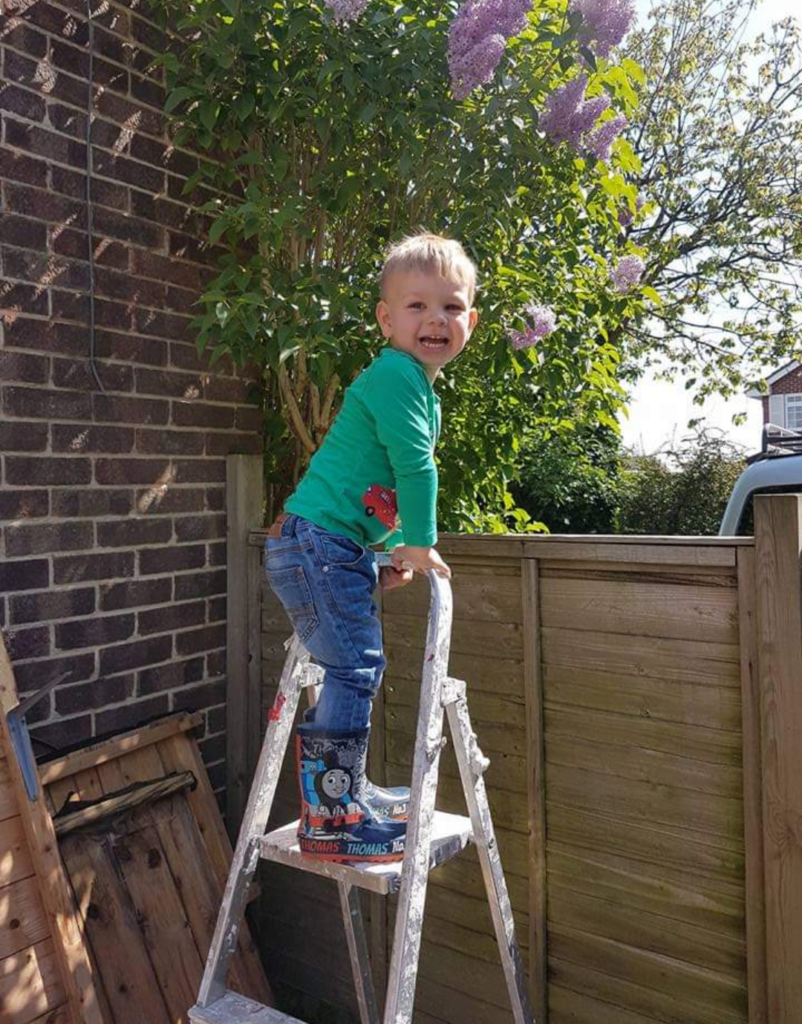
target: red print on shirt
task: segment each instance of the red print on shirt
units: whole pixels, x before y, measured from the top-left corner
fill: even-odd
[[[393,489],[383,487],[379,485],[371,485],[362,495],[362,502],[365,507],[366,516],[375,516],[387,528],[392,530],[396,528],[398,520],[398,509],[396,493]]]

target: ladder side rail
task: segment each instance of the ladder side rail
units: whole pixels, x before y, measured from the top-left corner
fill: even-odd
[[[260,844],[270,813],[284,756],[289,740],[309,657],[297,636],[293,634],[274,704],[277,713],[270,718],[252,783],[204,972],[196,1005],[204,1008],[226,995],[226,981],[231,959],[236,951],[238,934],[246,906],[248,892],[259,862]]]
[[[462,696],[445,706],[472,826],[503,968],[510,998],[515,1024],[535,1024],[529,999],[527,981],[515,935],[514,919],[492,821],[483,774],[489,763],[479,749],[476,737],[471,725],[463,684]]]
[[[439,760],[443,739],[443,713],[441,691],[447,675],[452,619],[452,593],[448,581],[431,570],[429,574],[431,595],[419,714],[411,783],[410,818],[407,826],[405,854],[394,933],[393,949],[388,978],[384,1018],[384,1024],[410,1024],[412,1018],[430,861],[431,834],[437,791]]]
[[[374,986],[365,928],[361,909],[359,891],[347,881],[338,881],[338,887],[358,1006],[361,1024],[381,1024]]]

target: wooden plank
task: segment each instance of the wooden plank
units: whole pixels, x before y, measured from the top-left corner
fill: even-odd
[[[523,542],[523,557],[565,561],[578,560],[597,563],[622,562],[651,566],[657,564],[684,566],[704,566],[731,567],[735,565],[735,551],[738,546],[751,546],[752,539],[676,537],[665,538],[645,537],[641,539],[624,536],[594,536],[591,541],[586,535],[573,537],[555,535],[546,537],[526,537]]]
[[[16,792],[14,788],[9,764],[7,758],[0,756],[0,823],[19,814],[19,807]]]
[[[452,583],[454,602],[454,630],[458,630],[466,622],[482,621],[512,623],[522,621],[521,586],[518,576],[506,576],[474,575],[468,567],[454,575]],[[388,592],[384,600],[387,615],[416,615],[425,620],[428,611],[429,593],[429,582],[422,577],[417,577],[410,585]]]
[[[663,996],[680,1001],[693,1010],[680,1020],[734,1024],[747,1024],[747,1000],[745,986],[729,976],[681,961],[610,940],[588,935],[563,927],[552,926],[550,930],[550,947],[555,959],[569,961],[583,968],[607,974],[614,978],[648,989]]]
[[[521,699],[524,692],[523,661],[519,659],[495,657],[489,652],[484,656],[451,654],[449,666],[450,676],[468,681],[471,695],[478,692],[494,694],[498,696],[517,696]],[[386,677],[395,686],[399,685],[401,680],[407,680],[419,688],[420,672],[424,654],[424,647],[404,649],[388,647],[384,650],[388,661]]]
[[[491,758],[491,763],[485,777],[489,785],[512,792],[524,794],[527,792],[527,764],[525,758],[507,754],[497,758]],[[395,722],[396,727],[388,734],[386,748],[388,762],[403,767],[408,773],[411,769],[415,735],[403,732]],[[452,747],[448,746],[443,749],[440,762],[440,770],[444,775],[454,778],[459,777],[457,764]]]
[[[18,815],[3,820],[0,830],[0,888],[11,884],[34,874],[34,867],[24,830],[22,818]]]
[[[498,696],[486,693],[473,693],[468,682],[468,697],[473,720],[477,722],[517,727],[525,730],[525,714],[523,694],[510,696]],[[385,691],[385,697],[388,708],[392,709],[399,704],[416,710],[419,702],[419,687],[400,684],[391,680]]]
[[[524,722],[519,729],[510,724],[493,724],[486,720],[481,720],[479,731],[483,751],[492,757],[493,753],[510,754],[520,758],[525,758],[527,749]],[[390,687],[388,685],[386,711],[389,729],[398,729],[407,734],[414,733],[417,711],[412,706],[391,703]],[[395,784],[388,778],[388,784]]]
[[[60,1007],[50,1010],[44,1015],[35,1019],[31,1024],[73,1024],[70,1017],[69,1008],[66,1003]]]
[[[562,628],[569,626],[586,631],[642,637],[671,638],[695,640],[702,636],[707,643],[738,644],[737,595],[735,591],[690,585],[657,584],[626,581],[554,578],[546,577],[541,584],[541,619],[544,626]]]
[[[733,688],[635,676],[557,665],[545,665],[543,675],[547,713],[576,720],[597,717],[599,726],[614,731],[616,721],[621,731],[633,730],[633,737],[637,735],[638,722],[656,738],[663,735],[675,742],[679,737],[709,752],[706,756],[715,757],[717,751],[729,760],[734,751],[740,761],[742,696]]]
[[[543,664],[604,671],[616,674],[632,675],[706,685],[714,685],[740,687],[740,652],[738,644],[720,644],[686,640],[631,637],[624,642],[607,634],[568,629],[543,627],[542,632]]]
[[[102,1011],[94,988],[91,965],[84,941],[83,930],[76,911],[70,886],[60,858],[52,821],[45,802],[41,785],[37,781],[38,800],[30,801],[16,757],[10,756],[8,762],[12,786],[16,796],[52,937],[56,960],[60,969],[64,993],[73,1016],[87,1024],[103,1024]],[[5,752],[12,751],[7,715],[17,704],[17,694],[12,667],[3,641],[0,635],[0,746]],[[62,996],[53,1005],[66,1001]]]
[[[258,694],[253,707],[249,668],[249,644],[250,616],[259,614],[258,608],[249,607],[248,572],[254,553],[248,546],[249,532],[264,525],[264,488],[262,455],[228,455],[226,462],[227,562],[228,579],[232,583],[227,590],[227,682],[226,695],[227,717],[226,726],[227,748],[227,826],[232,837],[238,833],[250,787],[249,762],[255,718],[259,711]]]
[[[125,888],[121,883],[113,850],[114,837],[109,835],[94,836],[76,833],[64,839],[61,848],[92,947],[98,951],[97,964],[115,1024],[172,1024],[137,918],[137,913]]]
[[[657,585],[668,584],[731,589],[737,588],[737,577],[731,566],[680,566],[656,564],[642,564],[627,562],[585,562],[576,560],[568,561],[540,559],[540,574],[542,579],[582,579],[596,582],[607,580],[618,582],[648,583]],[[749,547],[738,550],[753,550]]]
[[[49,923],[38,889],[38,882],[35,875],[7,886],[0,891],[0,958],[6,957],[40,941],[47,939],[50,935]]]
[[[57,836],[63,836],[78,828],[86,828],[118,814],[131,811],[140,805],[165,798],[194,784],[194,776],[190,773],[169,776],[159,781],[143,784],[139,788],[109,795],[107,799],[64,815],[54,821]]]
[[[49,937],[12,955],[0,960],[0,1005],[3,1023],[27,1024],[65,1003],[66,997],[58,955],[53,939]],[[82,1017],[71,1017],[74,1022],[82,1021]]]
[[[474,621],[462,628],[456,627],[452,635],[452,652],[461,654],[486,656],[489,650],[497,650],[500,657],[522,659],[523,651],[522,629],[520,623],[509,623]],[[412,651],[419,649],[425,637],[426,629],[426,618],[418,615],[404,615],[397,613],[387,616],[384,623],[385,643]]]
[[[537,1020],[548,1021],[546,890],[546,802],[544,749],[543,690],[540,642],[541,618],[541,596],[538,560],[530,559],[523,564],[521,582],[521,600],[523,612],[524,642],[525,713],[527,742],[527,804],[530,865],[529,888],[529,985],[532,1010]]]
[[[549,992],[549,1003],[551,1024],[603,1024],[654,1024],[655,1020],[653,1016],[646,1016],[559,986],[552,983]]]
[[[69,753],[39,765],[39,774],[42,785],[48,786],[58,779],[69,776],[126,755],[131,751],[161,742],[168,737],[196,728],[203,723],[203,716],[200,712],[192,713],[181,712]]]
[[[800,590],[800,553],[802,549],[802,505],[797,495],[757,496],[755,503],[758,656],[760,687],[762,789],[766,931],[767,993],[771,1024],[789,1024],[798,1017],[802,999],[802,850],[798,830],[802,815],[802,700],[800,696],[800,667],[802,663],[802,594]]]
[[[767,997],[766,935],[763,844],[760,714],[757,638],[755,558],[754,549],[739,549],[738,554],[738,595],[741,649],[743,724],[742,744],[743,754],[745,852],[746,926],[749,1009],[750,1024],[767,1024],[768,1016]]]

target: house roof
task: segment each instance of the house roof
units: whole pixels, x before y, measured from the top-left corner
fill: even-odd
[[[764,379],[770,389],[776,383],[790,373],[802,365],[799,361],[791,360],[773,373]],[[756,389],[750,389],[747,393],[747,397],[759,399],[767,396],[768,392],[760,391]]]

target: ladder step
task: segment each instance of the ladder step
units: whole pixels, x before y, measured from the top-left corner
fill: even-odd
[[[297,839],[298,820],[264,835],[261,841],[261,854],[262,858],[353,885],[380,895],[387,895],[399,891],[403,861],[387,864],[345,865],[303,856],[300,851]],[[430,870],[459,854],[473,838],[470,817],[435,811],[432,828]]]
[[[205,1008],[194,1005],[189,1012],[190,1024],[304,1024],[304,1022],[228,990],[223,997]]]

